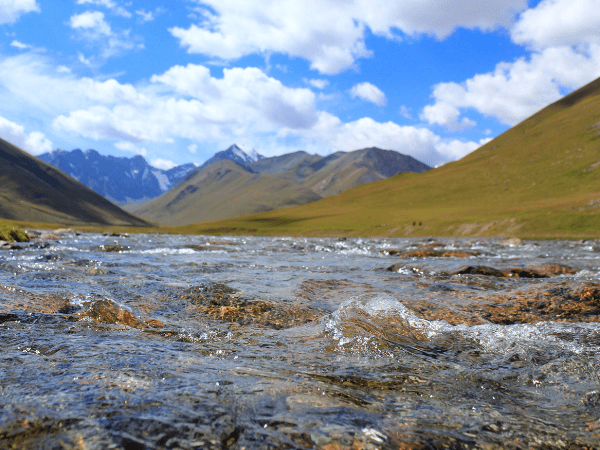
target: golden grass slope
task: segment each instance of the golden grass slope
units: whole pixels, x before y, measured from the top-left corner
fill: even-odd
[[[292,182],[268,175],[253,173],[236,162],[225,159],[212,164],[201,170],[188,180],[154,200],[138,206],[134,212],[154,222],[170,226],[195,223],[201,220],[206,221],[254,212],[303,204],[322,198],[306,188],[299,187]]]
[[[122,210],[90,189],[60,171],[5,141],[0,138],[0,218],[19,221],[40,222],[75,225],[92,224],[130,226],[149,226],[149,223]]]
[[[272,158],[267,158],[248,164],[235,163],[229,160],[222,160],[200,169],[193,177],[160,197],[145,204],[128,206],[127,209],[151,221],[168,226],[183,225],[265,211],[309,203],[363,184],[386,178],[400,171],[423,171],[430,168],[411,157],[392,151],[370,148],[347,153],[340,152],[324,157],[309,154],[301,151]]]
[[[385,180],[361,186],[307,205],[190,226],[172,231],[191,233],[222,234],[306,235],[455,236],[483,236],[506,235],[555,238],[600,237],[600,78],[542,110],[462,159],[421,174],[400,174]]]

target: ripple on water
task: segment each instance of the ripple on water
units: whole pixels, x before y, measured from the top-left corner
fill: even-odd
[[[539,448],[598,448],[600,437],[600,315],[597,253],[586,248],[596,244],[561,242],[516,242],[512,245],[489,239],[379,239],[269,238],[142,235],[118,236],[64,233],[49,246],[31,246],[13,254],[0,254],[0,448],[141,448],[164,449],[187,448]]]

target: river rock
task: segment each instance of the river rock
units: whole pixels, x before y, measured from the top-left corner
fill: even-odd
[[[281,304],[261,299],[251,299],[243,297],[241,292],[220,283],[207,283],[185,289],[180,295],[180,299],[192,303],[199,312],[208,315],[211,319],[225,322],[236,323],[242,325],[256,325],[276,329],[286,328],[305,324],[322,316],[325,312],[302,304]]]
[[[22,247],[18,245],[11,242],[4,241],[0,241],[0,250],[17,250],[22,249]]]

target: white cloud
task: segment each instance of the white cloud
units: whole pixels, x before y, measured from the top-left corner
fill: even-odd
[[[305,80],[309,85],[317,89],[323,90],[321,89],[323,89],[329,85],[329,81],[325,79],[308,79],[310,80]]]
[[[22,14],[33,12],[40,12],[39,6],[35,0],[2,0],[0,3],[0,24],[11,24],[17,21]]]
[[[24,115],[33,110],[51,119],[55,132],[114,142],[117,148],[145,155],[147,143],[171,143],[179,139],[224,147],[234,142],[242,143],[251,148],[259,148],[263,154],[275,154],[300,148],[323,154],[334,150],[352,150],[373,145],[409,154],[431,165],[449,161],[477,147],[478,143],[446,140],[424,127],[401,126],[392,122],[380,123],[368,117],[344,124],[337,116],[316,109],[314,92],[306,88],[290,88],[255,68],[224,69],[221,77],[212,76],[208,68],[199,65],[177,66],[151,79],[151,83],[137,86],[121,83],[113,79],[100,81],[59,72],[43,58],[22,54],[0,61],[0,83],[6,90],[6,104],[18,106]],[[198,150],[197,144],[192,144],[187,150]],[[43,92],[32,87],[45,85]]]
[[[519,20],[511,30],[511,35],[514,42],[529,45],[537,49],[549,47],[570,46],[576,46],[586,43],[600,43],[600,3],[596,0],[543,0],[537,6],[522,13]]]
[[[529,59],[521,58],[512,63],[499,63],[493,72],[476,75],[462,83],[440,83],[434,87],[433,96],[435,103],[424,108],[421,117],[431,124],[435,123],[452,128],[462,124],[469,125],[471,120],[466,118],[459,120],[460,110],[471,108],[485,115],[493,117],[508,125],[514,125],[561,97],[561,88],[575,89],[600,76],[600,45],[590,45],[584,54],[570,47],[548,48],[538,53],[533,53]]]
[[[151,162],[151,166],[155,167],[156,168],[164,170],[168,170],[173,168],[177,166],[178,165],[173,162],[174,161],[157,158],[158,159],[153,159]]]
[[[190,153],[195,154],[197,151],[197,144],[192,144],[187,147],[190,152]]]
[[[104,13],[97,11],[88,11],[83,13],[71,16],[70,23],[71,28],[78,29],[90,30],[101,35],[110,36],[112,33],[110,26],[104,19]]]
[[[481,144],[473,142],[465,142],[457,140],[446,141],[425,127],[401,126],[393,122],[381,123],[367,117],[344,124],[339,118],[323,111],[318,122],[312,129],[301,132],[286,132],[302,136],[307,144],[304,148],[316,148],[322,150],[335,151],[339,150],[348,151],[374,146],[384,149],[395,150],[411,156],[431,166],[436,166],[463,156],[478,148]]]
[[[115,1],[111,0],[77,0],[77,4],[80,5],[91,4],[97,6],[103,6],[109,9],[115,14],[123,17],[130,18],[132,14],[126,10],[122,7],[118,5]]]
[[[471,126],[475,123],[466,117],[460,117],[464,110],[473,109],[485,115],[493,117],[508,125],[514,125],[549,104],[559,99],[563,92],[578,88],[600,76],[600,5],[597,0],[542,0],[538,5],[522,13],[511,29],[511,37],[515,43],[529,46],[533,51],[529,57],[510,62],[500,62],[492,73],[478,74],[461,83],[441,83],[435,86],[433,92],[434,104],[426,106],[421,113],[421,119],[431,124],[440,124],[456,131]]]
[[[80,36],[89,41],[100,48],[100,55],[101,59],[106,59],[132,49],[139,48],[144,48],[139,37],[130,37],[130,30],[126,30],[119,32],[113,32],[110,25],[106,22],[104,13],[97,11],[88,11],[83,13],[71,16],[69,25],[80,33]],[[85,60],[80,55],[80,61],[87,65],[92,65],[91,60]]]
[[[490,30],[502,25],[507,26],[516,13],[525,9],[527,4],[526,0],[492,0],[484,2],[473,0],[465,0],[441,4],[436,0],[409,0],[405,1],[373,0],[352,0],[341,2],[337,0],[267,0],[260,2],[250,2],[246,0],[197,0],[200,4],[210,7],[196,9],[202,16],[200,22],[187,28],[173,27],[170,31],[190,53],[198,53],[227,60],[236,59],[249,54],[277,52],[307,59],[311,64],[311,68],[323,73],[334,74],[353,67],[357,59],[371,56],[371,52],[365,46],[365,28],[370,28],[375,34],[395,39],[397,31],[410,35],[429,34],[441,39],[449,35],[458,27],[475,28]]]
[[[120,141],[120,142],[115,143],[115,147],[121,150],[128,151],[137,155],[146,156],[147,152],[146,148],[140,147],[136,145],[131,142],[124,141]]]
[[[32,48],[31,47],[31,46],[20,42],[16,40],[13,40],[10,45],[11,46],[15,47],[21,50],[28,49]]]
[[[0,137],[18,147],[34,155],[38,155],[45,152],[52,150],[52,143],[46,138],[44,134],[36,131],[26,134],[23,126],[17,124],[5,118],[0,116]]]
[[[142,9],[143,10],[136,10],[135,13],[140,16],[141,20],[144,22],[152,21],[154,20],[154,16],[152,12],[146,12],[146,11]]]
[[[410,109],[408,108],[404,105],[403,104],[400,108],[399,114],[403,117],[407,119],[411,119],[412,120],[413,118],[410,112]]]
[[[364,82],[356,85],[351,88],[350,93],[353,99],[357,97],[365,101],[371,102],[379,106],[385,106],[386,102],[386,96],[379,88],[372,84],[368,82]]]
[[[81,52],[78,52],[78,60],[83,64],[87,66],[91,66],[92,64],[90,60],[91,59],[86,58]]]
[[[160,76],[152,76],[151,81],[169,86],[179,93],[200,100],[203,105],[220,105],[220,111],[207,110],[215,120],[226,122],[232,118],[244,116],[257,121],[267,120],[273,124],[293,128],[308,128],[317,120],[314,93],[308,89],[286,87],[279,81],[268,76],[258,68],[235,68],[223,70],[223,78],[211,77],[209,69],[205,66],[190,64],[185,67],[176,65]]]

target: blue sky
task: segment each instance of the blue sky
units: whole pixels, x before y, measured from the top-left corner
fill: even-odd
[[[458,159],[560,97],[600,76],[600,0],[497,0],[479,1],[397,0],[179,0],[0,0],[0,136],[35,155],[57,148],[93,148],[104,154],[122,156],[142,155],[157,167],[166,168],[189,162],[200,163],[234,143],[269,157],[301,149],[324,155],[339,150],[348,151],[373,146],[403,152],[434,166]]]

